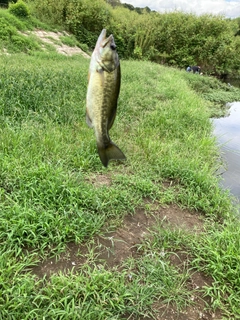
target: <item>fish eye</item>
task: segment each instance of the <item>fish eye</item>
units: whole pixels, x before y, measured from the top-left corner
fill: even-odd
[[[115,44],[111,44],[110,47],[112,50],[116,50],[116,45]]]

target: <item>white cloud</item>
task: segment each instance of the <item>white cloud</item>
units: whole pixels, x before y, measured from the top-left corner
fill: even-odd
[[[190,0],[192,1],[186,0],[122,0],[122,4],[125,2],[131,4],[136,7],[144,7],[148,6],[151,10],[155,10],[161,12],[168,12],[176,10],[187,12],[191,12],[199,15],[206,13],[217,14],[221,14],[231,18],[240,17],[240,0]]]

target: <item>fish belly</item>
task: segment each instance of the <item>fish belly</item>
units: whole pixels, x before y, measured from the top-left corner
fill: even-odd
[[[94,128],[97,141],[97,144],[106,148],[110,141],[108,131],[110,128],[115,117],[117,104],[118,93],[116,89],[116,72],[106,73],[108,72],[96,72],[90,76],[89,82],[89,86],[87,96],[87,114],[89,117],[93,128]]]
[[[127,159],[123,153],[111,140],[109,136],[109,131],[113,124],[115,118],[117,107],[117,101],[119,93],[120,85],[120,67],[111,72],[99,71],[90,74],[88,90],[87,95],[87,114],[86,116],[88,125],[94,129],[97,142],[98,152],[100,158],[104,166],[107,167],[110,160],[122,160]]]

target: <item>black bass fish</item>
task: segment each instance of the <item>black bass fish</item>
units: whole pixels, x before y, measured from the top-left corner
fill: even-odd
[[[102,163],[106,168],[110,160],[124,160],[126,158],[122,151],[112,142],[109,136],[109,132],[114,122],[117,109],[117,104],[120,88],[121,77],[120,64],[113,35],[106,38],[106,29],[103,29],[97,41],[95,48],[91,57],[88,79],[88,85],[86,105],[86,121],[89,127],[94,129],[97,143],[98,153]]]

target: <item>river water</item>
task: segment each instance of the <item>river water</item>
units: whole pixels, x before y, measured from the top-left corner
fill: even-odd
[[[223,161],[224,163],[221,169],[223,180],[221,183],[223,187],[229,189],[232,194],[238,199],[238,202],[240,202],[240,102],[234,102],[227,105],[231,106],[230,107],[228,116],[216,119],[213,119],[214,129],[214,134],[217,138],[218,143],[221,148]]]

